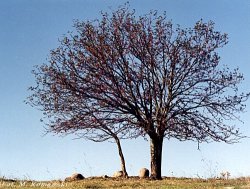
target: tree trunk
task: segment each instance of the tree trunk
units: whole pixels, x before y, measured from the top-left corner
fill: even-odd
[[[128,178],[128,175],[126,169],[125,161],[121,146],[120,141],[118,137],[114,137],[115,139],[115,141],[117,145],[120,158],[121,162],[121,169],[123,173],[123,177],[126,178]]]
[[[151,160],[151,176],[149,176],[153,179],[157,179],[158,180],[162,179],[161,173],[162,155],[163,137],[154,137],[156,138],[151,138],[150,141]]]

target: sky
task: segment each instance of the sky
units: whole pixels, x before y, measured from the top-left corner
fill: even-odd
[[[40,121],[42,112],[25,104],[24,101],[29,94],[28,87],[34,84],[34,77],[31,72],[35,65],[40,65],[47,62],[50,50],[56,48],[59,44],[58,39],[62,38],[68,31],[72,31],[73,20],[77,19],[85,21],[100,18],[100,11],[109,11],[114,9],[128,1],[117,0],[0,0],[0,151],[0,177],[40,180],[63,179],[75,172],[82,173],[85,177],[92,176],[111,175],[121,167],[115,143],[110,142],[96,143],[76,138],[72,135],[65,137],[50,134],[44,135],[44,125]],[[130,0],[131,9],[135,9],[138,15],[146,14],[151,10],[157,10],[161,13],[166,12],[168,17],[175,25],[179,24],[184,28],[191,27],[201,18],[205,21],[214,20],[216,30],[229,34],[229,44],[220,50],[221,64],[225,64],[232,68],[239,67],[246,78],[240,88],[244,91],[250,91],[250,2],[246,0],[156,0]],[[162,174],[166,176],[191,177],[213,177],[224,171],[229,171],[233,177],[250,176],[250,138],[246,138],[233,145],[222,143],[201,144],[199,151],[195,142],[180,142],[174,139],[164,140]],[[150,168],[149,142],[142,139],[121,140],[126,162],[128,175],[137,175],[140,168],[145,167]],[[235,123],[246,136],[250,136],[250,104],[248,101],[246,112],[240,116],[244,124],[240,122]]]

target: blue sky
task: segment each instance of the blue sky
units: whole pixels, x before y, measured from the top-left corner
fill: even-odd
[[[41,112],[27,105],[23,102],[30,93],[26,89],[34,83],[34,78],[31,72],[33,66],[45,63],[50,50],[58,46],[58,39],[72,29],[74,19],[86,20],[98,18],[101,10],[110,11],[127,2],[122,0],[3,0],[0,3],[0,116],[0,176],[15,178],[24,178],[40,180],[53,179],[61,179],[75,172],[80,172],[85,176],[112,175],[115,170],[120,170],[120,163],[115,144],[110,142],[98,143],[82,140],[74,140],[74,136],[61,137],[50,135],[43,136],[44,132],[43,124],[39,121],[42,116]],[[245,80],[241,87],[245,91],[250,90],[250,2],[246,0],[188,0],[135,0],[130,2],[131,8],[135,9],[137,14],[144,14],[152,10],[166,11],[169,19],[175,24],[179,24],[184,27],[192,27],[194,23],[202,18],[206,21],[211,20],[215,22],[216,29],[229,34],[229,44],[220,50],[221,64],[226,64],[232,68],[238,67],[245,76]],[[226,170],[236,177],[241,176],[250,176],[250,139],[244,139],[239,144],[230,145],[219,143],[202,144],[199,151],[195,142],[180,142],[173,139],[164,141],[162,173],[168,176],[200,176],[209,177]],[[121,141],[127,165],[128,175],[137,175],[141,167],[150,167],[149,142],[140,139]],[[244,134],[250,136],[250,103],[248,102],[247,112],[241,116],[245,124],[237,123]]]

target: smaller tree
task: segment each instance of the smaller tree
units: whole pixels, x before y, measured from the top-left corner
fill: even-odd
[[[130,134],[130,132],[125,129],[118,123],[110,121],[108,117],[104,118],[99,118],[100,110],[93,108],[84,113],[80,110],[79,115],[76,111],[74,118],[63,121],[59,118],[53,124],[49,126],[49,132],[53,132],[59,134],[75,134],[80,138],[84,138],[96,142],[102,142],[112,140],[116,143],[121,163],[121,170],[123,173],[123,177],[128,178],[128,173],[127,173],[125,160],[121,145],[120,139],[125,139],[129,137],[135,137]],[[83,120],[84,121],[86,125],[83,124]],[[87,106],[85,110],[88,110]],[[76,109],[80,107],[75,107]]]
[[[102,142],[113,139],[117,146],[121,163],[121,169],[123,173],[123,177],[127,178],[128,176],[126,168],[125,160],[121,145],[120,139],[133,138],[139,136],[139,133],[135,131],[131,132],[132,126],[131,126],[122,122],[126,121],[119,118],[111,114],[115,112],[115,110],[108,112],[105,107],[100,107],[100,104],[92,101],[83,97],[80,92],[83,83],[79,82],[79,69],[78,64],[74,64],[69,60],[63,59],[65,51],[65,41],[67,44],[67,38],[61,41],[62,46],[56,49],[51,51],[51,59],[49,65],[44,64],[39,67],[38,65],[33,72],[36,78],[37,86],[28,88],[34,93],[28,97],[27,103],[33,106],[42,107],[45,117],[49,119],[49,123],[46,123],[47,127],[46,129],[48,133],[51,132],[61,135],[75,134],[77,137],[82,138],[96,142]],[[96,88],[97,92],[100,89]]]

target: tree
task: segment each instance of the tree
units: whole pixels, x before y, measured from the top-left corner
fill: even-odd
[[[125,159],[123,153],[120,141],[120,139],[131,138],[135,137],[135,133],[132,134],[128,129],[132,127],[121,127],[120,123],[114,120],[113,115],[109,113],[104,116],[99,115],[104,111],[98,108],[95,104],[85,99],[72,88],[72,84],[75,82],[70,74],[74,71],[75,67],[68,68],[55,64],[48,66],[45,64],[32,71],[35,75],[37,83],[37,87],[30,87],[30,90],[34,92],[32,95],[28,97],[28,103],[34,106],[41,106],[44,113],[45,117],[50,119],[50,122],[46,124],[48,126],[47,133],[52,132],[63,135],[74,134],[79,138],[84,138],[96,142],[102,142],[113,139],[117,146],[121,164],[121,169],[123,173],[123,177],[127,178],[128,176],[126,169]],[[42,118],[41,122],[45,122]]]
[[[49,65],[44,64],[35,73],[37,86],[31,88],[33,94],[30,101],[39,106],[51,120],[50,127],[52,131],[84,131],[84,135],[91,139],[93,133],[101,130],[106,134],[111,135],[108,130],[129,138],[138,136],[149,137],[151,154],[151,178],[161,179],[162,146],[164,138],[175,138],[182,141],[191,140],[199,142],[222,141],[228,143],[234,143],[243,137],[239,130],[228,120],[239,120],[238,113],[243,112],[245,107],[244,102],[249,98],[249,93],[240,93],[237,86],[242,82],[243,76],[238,69],[231,70],[218,64],[220,59],[217,50],[228,43],[228,36],[214,30],[214,23],[210,21],[206,23],[201,20],[196,23],[193,28],[183,29],[179,26],[174,27],[172,23],[168,21],[165,14],[159,15],[156,10],[139,17],[135,17],[135,11],[131,11],[125,6],[118,9],[111,14],[103,13],[101,19],[86,22],[76,21],[74,26],[75,30],[63,39],[60,46],[56,49],[51,51]],[[102,140],[106,138],[98,133],[97,138]]]

